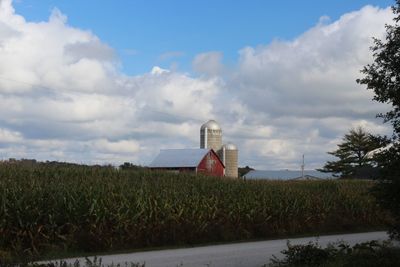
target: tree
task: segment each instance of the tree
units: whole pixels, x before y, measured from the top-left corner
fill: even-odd
[[[385,123],[390,123],[393,127],[392,146],[381,153],[377,156],[378,166],[380,170],[379,181],[374,188],[374,192],[381,206],[388,209],[394,216],[395,222],[390,232],[393,238],[400,239],[400,0],[397,0],[392,9],[394,16],[393,25],[386,25],[386,37],[382,40],[374,38],[374,44],[371,48],[373,55],[373,63],[366,65],[361,71],[365,76],[361,79],[357,79],[357,83],[366,85],[368,90],[374,90],[374,95],[373,100],[380,102],[389,104],[391,107],[389,111],[382,114],[378,114],[378,117],[382,117]]]
[[[369,170],[373,168],[372,158],[366,156],[367,153],[382,146],[383,141],[379,138],[372,135],[359,126],[357,129],[352,129],[343,137],[342,142],[338,145],[338,149],[327,153],[339,158],[335,161],[328,161],[320,171],[333,173],[344,178],[371,178],[369,177],[360,177],[360,173],[367,169]]]
[[[252,170],[254,170],[254,169],[248,166],[244,167],[239,167],[238,169],[239,177],[241,177],[246,174]]]
[[[123,164],[119,166],[120,169],[125,170],[143,170],[144,168],[144,167],[137,165],[135,165],[129,162],[124,162]]]

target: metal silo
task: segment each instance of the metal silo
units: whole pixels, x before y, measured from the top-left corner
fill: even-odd
[[[216,152],[221,148],[222,144],[222,131],[220,127],[216,121],[214,120],[209,120],[209,121],[202,125],[200,129],[200,148],[211,148]]]
[[[222,160],[225,166],[225,176],[228,177],[234,178],[238,178],[238,151],[237,147],[233,144],[229,143],[222,146]]]

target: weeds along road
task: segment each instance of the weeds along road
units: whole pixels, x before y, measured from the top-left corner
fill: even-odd
[[[108,255],[100,257],[103,264],[119,263],[125,266],[125,262],[137,262],[141,263],[145,262],[145,267],[175,267],[179,266],[186,267],[203,267],[207,266],[214,267],[259,267],[269,262],[272,255],[281,256],[280,252],[288,247],[286,245],[288,239],[282,239],[278,240],[262,241],[209,246],[190,248],[161,250],[157,251],[140,252],[125,254]],[[291,244],[305,244],[310,241],[318,241],[319,244],[324,247],[329,243],[343,240],[351,245],[372,240],[385,240],[389,238],[386,232],[369,232],[365,233],[328,235],[317,237],[296,238],[290,239]],[[67,263],[73,263],[78,259],[67,259]],[[85,262],[85,258],[78,258],[81,263]]]

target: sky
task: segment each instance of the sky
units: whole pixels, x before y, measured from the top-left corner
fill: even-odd
[[[0,159],[15,158],[30,158],[94,164],[120,164],[127,162],[143,165],[149,164],[161,148],[195,148],[199,146],[199,131],[201,124],[210,119],[216,119],[223,129],[223,142],[234,142],[239,147],[239,163],[260,169],[299,169],[304,153],[307,169],[319,168],[328,160],[332,159],[326,152],[334,150],[344,134],[353,128],[360,126],[375,134],[390,134],[390,126],[375,118],[376,114],[388,110],[387,106],[371,101],[373,94],[354,81],[362,76],[360,69],[373,60],[369,48],[372,44],[372,37],[384,38],[385,24],[392,23],[393,16],[389,7],[395,1],[344,1],[236,1],[145,1],[9,0],[0,0]]]

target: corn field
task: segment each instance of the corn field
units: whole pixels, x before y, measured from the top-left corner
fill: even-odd
[[[150,246],[181,245],[201,243],[277,237],[298,234],[380,228],[391,219],[378,208],[373,198],[367,194],[371,182],[359,181],[249,181],[221,179],[184,174],[179,175],[145,170],[117,170],[109,167],[70,166],[59,164],[37,164],[29,165],[0,163],[0,255],[40,257],[51,251],[102,251],[139,248]]]

